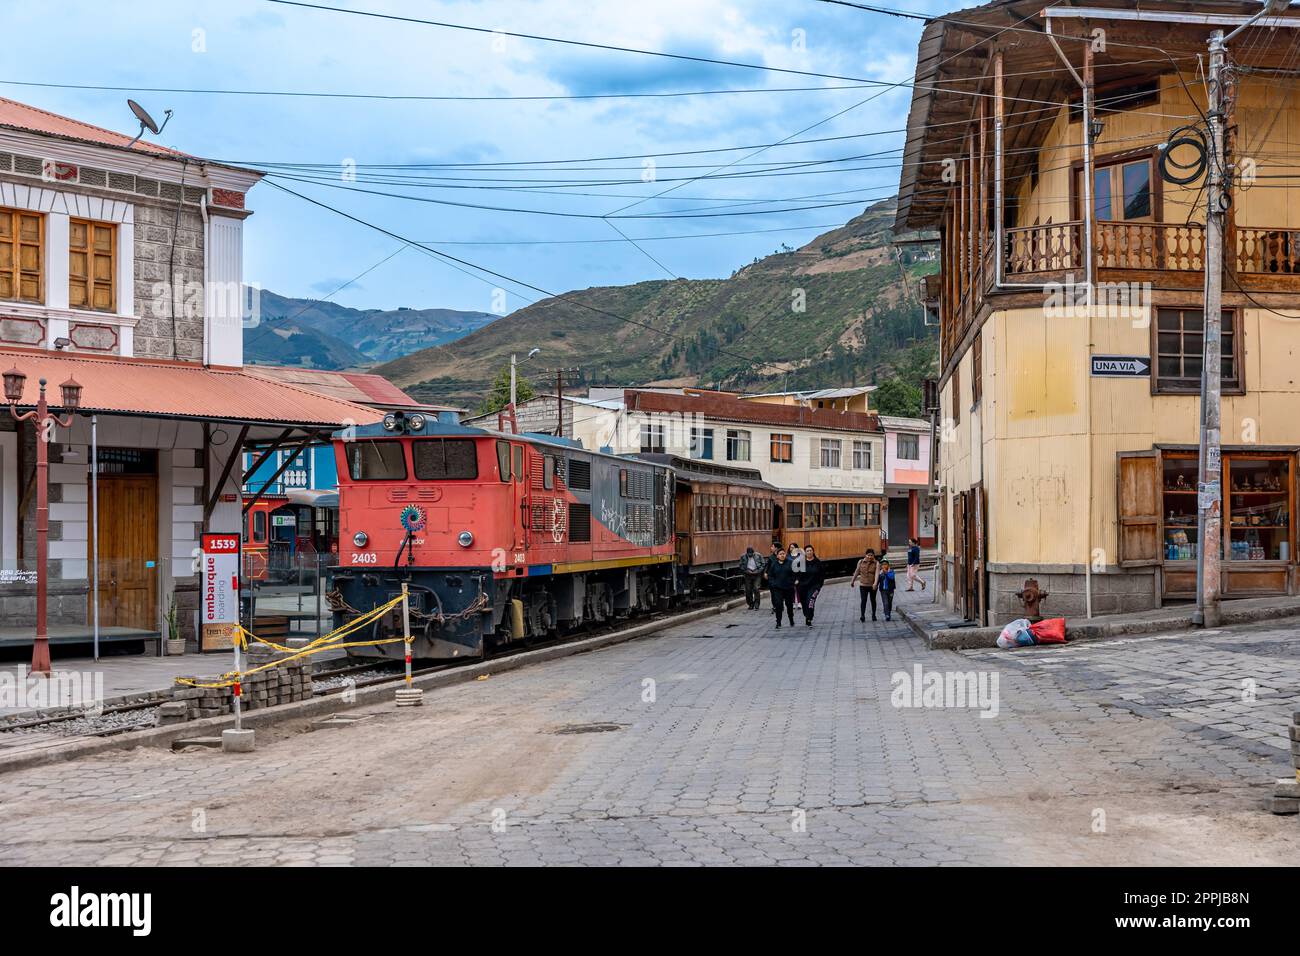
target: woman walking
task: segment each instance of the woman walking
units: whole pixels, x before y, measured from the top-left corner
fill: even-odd
[[[784,549],[779,549],[774,559],[770,560],[767,569],[768,585],[776,620],[776,629],[781,628],[783,611],[788,617],[790,625],[794,624],[793,606],[794,576],[787,553]]]
[[[869,599],[871,606],[873,622],[877,619],[876,582],[878,565],[874,549],[868,548],[864,556],[858,563],[849,586],[858,586],[860,595],[860,622],[865,622],[866,607]]]
[[[816,557],[814,546],[810,543],[804,551],[805,569],[800,578],[799,589],[806,626],[812,627],[817,598],[825,582],[825,572],[823,564],[820,559]]]
[[[906,557],[907,591],[914,591],[914,583],[918,580],[920,568],[920,557],[921,551],[918,539],[914,537],[909,540],[909,546]],[[924,578],[919,578],[922,591],[926,589],[926,582]]]

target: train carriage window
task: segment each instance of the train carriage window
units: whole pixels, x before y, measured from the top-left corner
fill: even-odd
[[[509,442],[499,441],[496,444],[496,450],[498,462],[499,477],[501,482],[509,482],[511,478],[511,455]]]
[[[805,502],[804,528],[814,529],[821,527],[821,507],[819,502]]]
[[[401,480],[406,478],[406,463],[401,443],[396,441],[377,441],[361,440],[351,443],[347,448],[347,457],[350,476],[354,480]]]
[[[839,506],[839,523],[840,527],[852,527],[852,521],[853,505],[850,503],[841,503]]]
[[[877,527],[880,525],[881,511],[881,507],[879,503],[872,503],[868,505],[868,527]]]
[[[854,518],[853,523],[854,527],[867,527],[867,505],[863,503],[854,504]]]
[[[554,489],[555,471],[555,458],[552,456],[544,456],[543,477],[543,487],[546,491]]]
[[[792,529],[802,529],[803,525],[803,506],[801,502],[787,502],[786,520],[787,528]]]
[[[252,539],[254,543],[264,543],[266,540],[266,525],[267,515],[265,511],[259,510],[253,512],[252,518],[253,530]]]
[[[524,473],[524,450],[522,446],[516,445],[513,448],[513,476],[516,483],[523,481]]]
[[[837,511],[835,503],[823,503],[822,512],[823,510],[823,527],[837,527]]]
[[[465,439],[421,439],[414,442],[412,452],[414,473],[418,480],[462,480],[477,479],[478,473],[476,442]]]

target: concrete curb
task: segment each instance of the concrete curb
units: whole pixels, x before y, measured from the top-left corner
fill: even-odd
[[[1068,642],[1099,640],[1121,636],[1149,634],[1193,629],[1193,609],[1176,609],[1162,617],[1086,624],[1067,624],[1066,637]],[[899,606],[898,613],[931,650],[953,650],[995,648],[1001,627],[983,627],[927,629],[924,620]],[[1231,602],[1224,602],[1221,614],[1221,626],[1300,617],[1300,605],[1286,606],[1232,608]]]
[[[473,681],[484,675],[505,673],[532,664],[545,662],[605,648],[723,613],[745,604],[743,597],[713,606],[634,626],[621,631],[414,677],[413,686],[431,690]],[[176,740],[193,737],[220,736],[221,731],[234,727],[234,716],[224,715],[101,738],[82,738],[39,750],[16,754],[0,754],[0,774],[104,752],[148,746],[169,746]],[[306,719],[391,701],[398,683],[388,683],[383,685],[357,688],[354,702],[344,702],[338,694],[253,710],[243,715],[243,727],[256,729],[285,721]]]

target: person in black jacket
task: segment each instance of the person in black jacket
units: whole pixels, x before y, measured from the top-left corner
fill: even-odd
[[[799,589],[806,626],[812,627],[817,597],[825,582],[825,572],[824,565],[816,555],[813,545],[809,544],[804,551],[805,560],[803,573],[799,577]]]
[[[780,548],[774,558],[770,559],[767,568],[768,585],[776,620],[776,628],[781,628],[783,610],[788,617],[790,625],[794,624],[793,611],[794,576],[786,550]]]
[[[765,559],[761,556],[751,547],[747,547],[745,553],[740,557],[738,566],[743,576],[745,598],[749,609],[758,609],[761,605],[759,587],[764,569]]]

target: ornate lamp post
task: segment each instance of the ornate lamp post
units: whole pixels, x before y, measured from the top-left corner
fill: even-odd
[[[39,379],[39,397],[35,410],[23,413],[16,410],[24,394],[26,375],[15,368],[3,374],[4,394],[14,419],[19,422],[35,419],[37,462],[36,468],[37,506],[36,518],[37,554],[36,634],[30,673],[49,676],[51,672],[47,619],[48,508],[48,445],[53,439],[53,426],[69,427],[80,402],[82,386],[71,378],[61,385],[62,404],[69,412],[64,421],[50,414],[45,392],[46,379]]]

